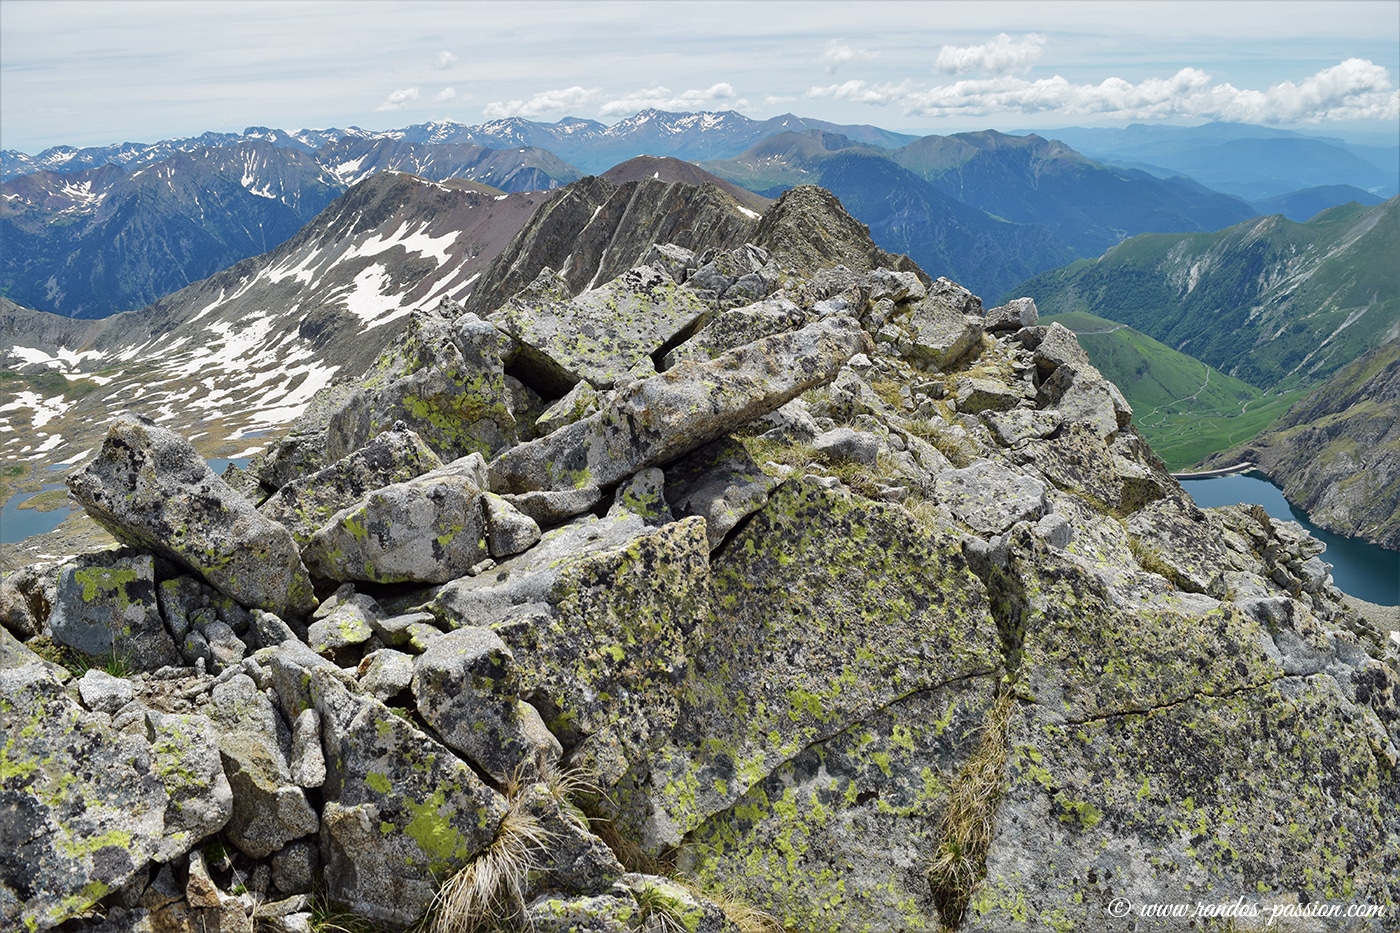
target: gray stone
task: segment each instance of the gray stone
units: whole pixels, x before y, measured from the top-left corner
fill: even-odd
[[[1101,437],[1108,438],[1131,420],[1131,408],[1116,387],[1106,380],[1091,365],[1081,368],[1065,365],[1057,368],[1038,388],[1036,401],[1041,408],[1054,408],[1066,422],[1086,423]]]
[[[218,744],[234,798],[234,812],[224,831],[231,842],[247,855],[260,859],[281,848],[287,841],[316,832],[319,824],[316,811],[311,807],[302,788],[294,783],[287,758],[292,736],[272,704],[251,679],[241,673],[214,687],[206,712],[219,728]]]
[[[0,575],[0,627],[7,629],[22,640],[41,634],[48,615],[54,592],[54,571],[52,567],[39,564],[30,564]]]
[[[212,472],[203,458],[183,438],[148,421],[128,416],[114,422],[96,459],[67,479],[69,489],[88,514],[120,541],[149,550],[193,571],[241,604],[281,614],[309,612],[315,605],[314,593],[292,537],[284,527],[265,518]]]
[[[441,467],[442,462],[417,434],[400,424],[392,430],[379,434],[362,447],[329,467],[293,481],[282,487],[258,509],[262,514],[288,528],[299,546],[304,547],[314,533],[337,512],[354,504],[370,492],[381,487],[413,478]]]
[[[789,299],[776,297],[738,308],[723,311],[711,318],[691,337],[666,355],[663,361],[663,368],[668,369],[685,360],[705,362],[735,348],[762,338],[801,328],[807,321],[807,315]]]
[[[541,303],[535,298],[516,298],[490,316],[491,321],[525,347],[514,361],[546,371],[552,380],[570,385],[582,379],[603,389],[655,372],[649,358],[706,313],[708,307],[689,290],[677,286],[667,274],[650,267],[636,267],[608,283],[567,300]],[[643,365],[640,374],[633,368]]]
[[[161,847],[168,801],[165,789],[152,772],[151,750],[143,737],[112,733],[105,717],[85,712],[41,665],[0,670],[0,748],[4,748],[0,778],[0,799],[3,803],[0,842],[0,929],[46,930],[88,910],[109,891],[121,888],[147,868]]]
[[[382,583],[405,582],[441,583],[462,575],[484,557],[482,491],[470,480],[458,475],[430,473],[416,479],[378,489],[358,503],[339,512],[313,536],[303,555],[313,575],[334,580],[356,580]]]
[[[487,541],[490,555],[496,559],[503,559],[527,550],[540,540],[541,532],[537,522],[497,495],[488,492],[484,499]]]
[[[870,347],[869,339],[850,318],[836,317],[819,321],[793,333],[766,338],[731,351],[705,364],[684,363],[660,375],[633,383],[619,390],[607,408],[550,436],[511,449],[491,463],[491,488],[497,493],[518,493],[541,489],[575,489],[590,485],[608,486],[644,468],[671,460],[775,409],[806,390],[831,381],[850,356]]]
[[[1039,321],[1038,310],[1033,299],[1028,297],[1014,299],[1006,304],[985,311],[985,328],[988,332],[1005,331],[1017,331],[1024,327],[1036,327]]]
[[[726,536],[744,518],[762,508],[767,502],[771,491],[781,480],[766,473],[755,463],[741,444],[730,438],[725,438],[696,450],[667,469],[665,496],[677,518],[696,515],[705,518],[707,538],[712,550],[720,546]]]
[[[1005,531],[1018,521],[1036,522],[1049,511],[1045,484],[1037,478],[1014,472],[997,462],[979,459],[966,468],[943,471],[935,480],[935,489],[938,500],[948,507],[959,520],[981,535],[998,534]]]
[[[555,763],[563,752],[558,742],[544,727],[537,712],[519,697],[519,680],[509,648],[490,629],[468,625],[433,641],[414,663],[412,687],[419,712],[448,746],[458,751],[499,782],[505,783],[523,769],[531,770]]]
[[[116,657],[135,670],[152,670],[180,663],[180,656],[160,616],[156,594],[153,559],[148,555],[97,555],[76,565],[65,566],[59,575],[49,624],[53,639],[72,648],[99,665]]]
[[[320,787],[325,781],[326,769],[322,746],[319,714],[313,707],[302,710],[293,723],[290,762],[290,774],[292,782],[303,788]]]
[[[977,414],[986,411],[1004,412],[1016,408],[1025,398],[1018,388],[996,379],[969,377],[959,377],[956,384],[955,394],[957,411],[962,413]]]
[[[238,666],[246,654],[247,646],[234,632],[231,626],[216,619],[200,628],[200,632],[203,636],[208,647],[208,656],[211,672],[217,673]]]
[[[255,647],[262,648],[274,646],[290,640],[297,640],[297,635],[288,623],[276,615],[259,610],[254,610],[251,636]]]
[[[633,933],[638,910],[636,899],[627,895],[583,895],[572,897],[561,897],[544,894],[532,901],[524,913],[522,922],[526,928],[541,933]]]
[[[1075,369],[1085,369],[1092,366],[1086,354],[1074,333],[1056,321],[1043,328],[1038,343],[1035,348],[1033,357],[1039,376],[1043,380],[1049,377],[1054,371],[1062,366],[1069,366]]]
[[[869,300],[873,303],[885,299],[889,300],[897,304],[912,301],[920,301],[926,297],[928,291],[915,273],[896,271],[884,268],[880,268],[871,272],[868,277],[870,292]]]
[[[507,494],[501,497],[524,515],[535,521],[540,528],[552,527],[591,510],[602,501],[602,490],[595,484],[576,489],[534,491],[520,494]]]
[[[1052,513],[1044,516],[1035,524],[1035,533],[1047,542],[1052,547],[1063,550],[1068,547],[1073,538],[1073,529],[1063,516]]]
[[[1063,423],[1063,416],[1055,410],[1012,409],[1006,412],[985,411],[980,414],[981,419],[990,429],[993,436],[1001,446],[1015,449],[1024,446],[1028,441],[1049,436]]]
[[[415,921],[431,903],[438,886],[492,841],[506,812],[506,801],[482,782],[471,769],[447,749],[376,700],[352,693],[327,670],[310,671],[310,692],[320,716],[327,767],[321,836],[326,898],[330,903],[381,925],[403,928]]]
[[[134,691],[131,682],[123,678],[114,676],[96,668],[90,668],[78,681],[78,689],[83,705],[95,712],[110,714],[114,713],[133,699]]]
[[[315,839],[292,841],[271,857],[272,882],[282,892],[288,894],[303,894],[312,892],[320,868],[319,845]]]
[[[917,364],[938,369],[947,369],[979,343],[983,332],[982,318],[957,309],[979,301],[972,295],[971,301],[953,300],[960,296],[939,293],[936,288],[924,300],[915,306],[909,321],[909,348],[906,354]]]
[[[823,433],[812,440],[812,445],[816,452],[830,460],[842,460],[871,465],[875,465],[880,449],[880,441],[878,437],[867,432],[845,427],[839,427]]]
[[[192,714],[169,714],[149,710],[145,715],[146,736],[151,746],[153,772],[159,777],[171,802],[165,813],[164,837],[158,858],[169,859],[183,853],[223,828],[233,814],[234,800],[231,787],[224,773],[217,735],[211,720],[205,716]]]
[[[758,427],[768,429],[761,435],[767,439],[791,442],[810,443],[821,430],[812,416],[805,401],[798,397],[787,403],[755,422]]]

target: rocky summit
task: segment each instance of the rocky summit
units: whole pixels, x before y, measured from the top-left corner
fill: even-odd
[[[443,303],[416,311],[363,378],[324,387],[298,424],[245,469],[214,476],[180,434],[133,415],[112,422],[98,452],[68,479],[71,496],[116,538],[119,546],[23,567],[0,580],[0,928],[114,933],[338,928],[577,931],[1202,930],[1198,903],[1309,919],[1305,929],[1384,931],[1400,913],[1400,642],[1357,617],[1333,586],[1317,540],[1251,506],[1198,510],[1133,428],[1131,408],[1063,326],[1044,326],[1028,298],[990,309],[964,288],[880,252],[828,194],[797,188],[754,226],[714,225],[720,243],[658,241],[637,267],[575,283],[568,269],[540,268],[494,308]],[[1152,905],[1188,905],[1188,915],[1142,919]]]

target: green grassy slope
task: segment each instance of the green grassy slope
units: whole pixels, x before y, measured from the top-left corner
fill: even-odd
[[[1212,233],[1145,235],[1129,239],[1092,262],[1082,262],[1035,277],[1012,292],[1034,297],[1043,315],[1082,311],[1123,323],[1259,388],[1287,390],[1317,385],[1344,366],[1400,333],[1400,274],[1394,258],[1400,254],[1400,198],[1371,208],[1352,203],[1328,210],[1302,225],[1274,215]]]
[[[1127,326],[1078,311],[1045,318],[1043,322],[1057,321],[1075,332],[1095,366],[1120,388],[1134,409],[1134,424],[1172,471],[1183,470],[1211,454],[1240,445],[1272,425],[1303,393],[1270,394],[1230,376]]]

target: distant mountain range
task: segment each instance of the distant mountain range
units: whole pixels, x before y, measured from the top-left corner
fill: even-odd
[[[1400,193],[1400,146],[1357,145],[1338,139],[1303,135],[1292,131],[1246,124],[1217,122],[1195,127],[1133,125],[1123,128],[1064,128],[1041,132],[1066,143],[1094,159],[1163,175],[1186,175],[1211,188],[1254,201],[1327,185],[1351,185],[1384,199]]]
[[[982,295],[996,296],[1030,275],[1099,253],[1128,236],[1147,231],[1204,231],[1217,229],[1257,214],[1249,204],[1181,179],[1164,181],[1141,172],[1109,168],[1084,157],[1064,144],[1034,136],[1015,137],[995,132],[923,137],[896,149],[879,149],[834,132],[808,131],[775,135],[733,159],[703,163],[713,173],[770,196],[796,184],[817,183],[837,194],[855,217],[870,225],[873,238],[886,248],[908,254],[932,275],[946,275]]]
[[[947,275],[990,297],[1042,271],[1099,253],[1137,232],[1213,231],[1266,210],[1300,220],[1345,200],[1374,200],[1363,187],[1377,181],[1375,164],[1358,175],[1356,148],[1256,127],[1130,128],[1116,136],[1100,130],[1071,130],[1116,158],[1191,154],[1175,139],[1206,139],[1213,145],[1257,144],[1272,153],[1233,162],[1241,172],[1289,163],[1300,144],[1314,149],[1305,180],[1327,182],[1251,204],[1151,164],[1144,170],[1105,165],[1054,139],[987,132],[918,138],[869,126],[841,126],[788,114],[760,121],[735,113],[675,113],[647,110],[611,126],[574,117],[547,124],[513,117],[475,125],[437,121],[384,132],[334,128],[293,132],[263,127],[163,141],[87,148],[55,147],[37,155],[0,152],[0,231],[7,245],[0,270],[0,294],[21,304],[75,317],[98,317],[138,307],[286,240],[348,186],[380,170],[407,171],[431,180],[464,179],[506,192],[553,189],[641,154],[699,161],[735,184],[770,196],[798,183],[817,182],[834,191],[884,248],[908,254],[935,275]],[[1383,163],[1386,150],[1370,146],[1372,160]]]

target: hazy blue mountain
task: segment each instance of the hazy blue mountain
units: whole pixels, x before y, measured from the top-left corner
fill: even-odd
[[[1304,135],[1291,131],[1239,123],[1211,123],[1196,127],[1133,124],[1124,128],[1091,128],[1073,127],[1042,131],[1044,135],[1063,141],[1092,158],[1160,174],[1185,174],[1215,189],[1254,201],[1306,188],[1342,184],[1352,185],[1384,198],[1400,191],[1400,146],[1355,145],[1336,138]]]
[[[1081,256],[1097,256],[1126,237],[1145,232],[1213,231],[1253,216],[1258,212],[1242,201],[1181,179],[1160,179],[1143,172],[1115,169],[1093,161],[1061,142],[1034,135],[1014,136],[992,131],[924,137],[892,152],[891,158],[960,201],[1011,221],[1043,224]]]
[[[1383,199],[1366,191],[1347,185],[1327,185],[1295,191],[1254,202],[1254,206],[1260,214],[1281,214],[1291,220],[1304,223],[1320,212],[1329,208],[1353,202],[1366,206],[1371,206],[1382,203]]]

